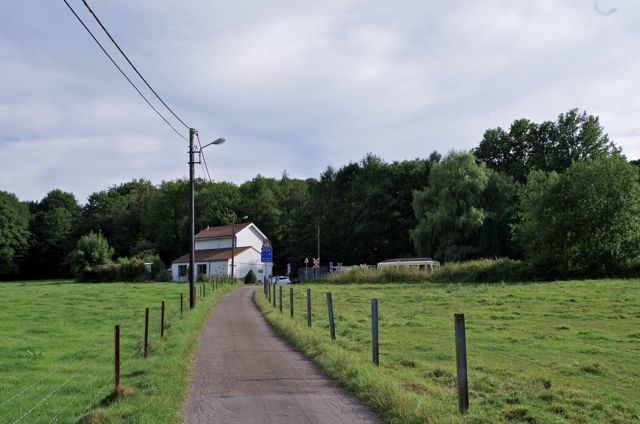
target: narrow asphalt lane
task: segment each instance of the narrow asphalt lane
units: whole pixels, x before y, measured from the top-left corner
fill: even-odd
[[[340,388],[301,354],[284,342],[269,326],[251,299],[257,287],[242,287],[226,295],[216,307],[202,330],[194,358],[194,371],[187,399],[183,408],[184,424],[272,424],[315,424],[324,423],[331,424],[382,423],[368,408],[361,405],[351,394]]]

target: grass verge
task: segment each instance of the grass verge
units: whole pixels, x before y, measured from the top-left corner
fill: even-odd
[[[199,331],[220,297],[234,287],[230,285],[218,286],[216,290],[208,283],[204,299],[198,286],[196,308],[188,310],[188,285],[171,283],[132,283],[80,284],[69,282],[40,282],[36,283],[0,283],[0,296],[7,305],[0,309],[0,336],[3,341],[0,347],[0,417],[2,422],[125,423],[180,423],[182,403],[189,383],[192,353],[196,345]],[[113,361],[113,334],[115,324],[120,324],[121,340],[121,387],[115,392]],[[142,357],[145,307],[149,307],[149,348],[147,358]],[[160,303],[165,300],[165,336],[160,338]],[[184,313],[180,318],[180,293],[184,299]]]
[[[256,302],[274,328],[332,377],[351,391],[389,423],[624,423],[640,421],[640,404],[635,393],[640,381],[637,359],[640,349],[640,335],[637,330],[640,317],[640,280],[590,280],[546,283],[512,284],[314,284],[293,286],[294,319],[289,318],[289,288],[285,286],[283,314],[258,292]],[[464,313],[466,321],[470,408],[466,415],[458,414],[457,401],[453,313]],[[380,367],[371,364],[370,330],[370,298],[380,299]],[[331,291],[333,300],[337,339],[330,340],[325,293]],[[305,311],[307,287],[312,290],[312,328],[307,328]]]

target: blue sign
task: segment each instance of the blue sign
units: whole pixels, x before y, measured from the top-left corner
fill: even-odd
[[[272,257],[273,259],[273,249],[270,247],[263,247],[261,251],[261,262],[273,262]]]

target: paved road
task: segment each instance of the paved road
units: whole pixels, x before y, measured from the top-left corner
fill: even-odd
[[[283,424],[332,423],[338,424],[381,423],[379,419],[347,392],[339,388],[311,363],[282,340],[268,325],[254,304],[252,297],[256,287],[243,287],[226,295],[216,307],[201,332],[194,360],[194,372],[187,400],[183,409],[184,423],[189,424],[201,423],[214,424]]]

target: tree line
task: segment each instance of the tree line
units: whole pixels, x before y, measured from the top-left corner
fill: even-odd
[[[536,123],[526,119],[515,120],[507,131],[501,128],[487,129],[477,147],[468,152],[431,153],[421,158],[390,163],[370,154],[337,170],[329,166],[318,178],[294,179],[284,172],[279,179],[258,176],[241,184],[196,180],[196,232],[209,226],[228,225],[245,215],[269,237],[274,249],[274,272],[283,273],[290,262],[295,270],[305,258],[316,256],[319,244],[322,263],[371,264],[394,257],[429,256],[445,262],[482,258],[506,257],[525,260],[551,276],[588,275],[615,275],[633,270],[640,255],[640,190],[637,167],[622,156],[619,148],[608,138],[598,118],[576,109],[559,115],[556,120]],[[140,178],[90,194],[85,205],[80,205],[73,194],[55,189],[38,202],[22,202],[13,194],[0,191],[0,278],[29,279],[68,277],[72,270],[69,258],[83,235],[98,234],[107,240],[114,258],[141,258],[158,257],[166,264],[188,251],[188,179],[165,181],[157,185]]]

